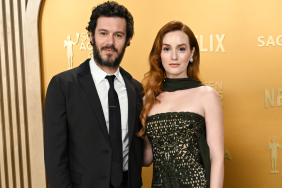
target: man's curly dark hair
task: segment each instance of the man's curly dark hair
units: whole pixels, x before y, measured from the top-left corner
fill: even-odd
[[[124,18],[126,21],[126,41],[128,42],[127,46],[131,45],[129,39],[133,37],[134,31],[134,23],[133,18],[131,14],[123,5],[120,5],[116,2],[112,1],[108,1],[104,3],[97,6],[93,8],[92,14],[90,18],[90,22],[88,23],[88,27],[85,28],[94,35],[97,23],[98,18],[102,16],[109,17],[117,17]]]

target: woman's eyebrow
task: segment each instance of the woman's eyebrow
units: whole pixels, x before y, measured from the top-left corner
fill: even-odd
[[[176,45],[178,46],[176,47],[184,45],[187,46],[187,45],[183,43],[183,44]],[[165,44],[165,43],[162,45],[171,46],[170,44]]]

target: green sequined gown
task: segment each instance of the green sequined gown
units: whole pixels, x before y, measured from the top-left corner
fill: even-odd
[[[187,112],[169,112],[167,113],[156,114],[147,118],[146,128],[147,130],[147,136],[151,144],[153,152],[153,173],[152,188],[208,188],[205,170],[203,166],[203,162],[200,154],[198,140],[205,131],[205,118],[195,113]]]

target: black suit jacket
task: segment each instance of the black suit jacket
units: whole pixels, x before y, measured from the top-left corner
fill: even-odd
[[[48,87],[45,101],[44,120],[44,154],[47,177],[50,188],[109,188],[110,181],[111,163],[112,150],[102,108],[91,73],[88,59],[78,67],[68,71],[59,74],[53,77]],[[131,75],[121,68],[119,69],[124,79],[126,85],[128,98],[128,116],[129,150],[129,159],[128,163],[129,183],[129,188],[140,188],[142,183],[141,176],[143,149],[143,142],[141,138],[134,136],[141,128],[141,124],[139,117],[142,107],[142,87],[139,82],[133,79]]]

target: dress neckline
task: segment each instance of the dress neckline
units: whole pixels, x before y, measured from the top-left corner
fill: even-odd
[[[204,119],[205,119],[203,116],[197,113],[188,111],[181,111],[177,112],[169,112],[157,113],[153,115],[147,117],[147,119],[151,119],[155,117],[155,116],[159,116],[173,114],[183,114],[187,113],[190,114],[195,115]]]

